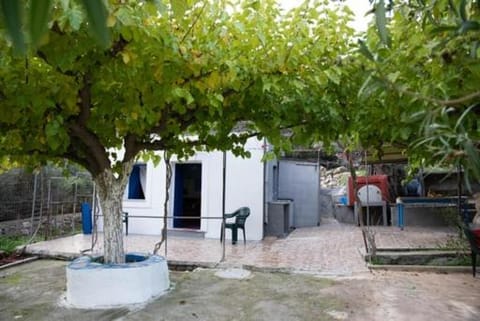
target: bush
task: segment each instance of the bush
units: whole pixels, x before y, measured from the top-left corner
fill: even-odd
[[[17,246],[24,245],[27,241],[28,242],[29,238],[24,236],[0,236],[0,251],[5,253],[8,254],[15,252]]]

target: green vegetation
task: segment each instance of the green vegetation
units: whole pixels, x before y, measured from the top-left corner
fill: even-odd
[[[162,151],[185,158],[199,150],[232,150],[236,155],[249,156],[242,146],[249,137],[267,138],[277,151],[321,141],[327,146],[335,140],[348,151],[358,148],[382,150],[386,143],[406,152],[414,166],[439,165],[463,166],[467,182],[480,179],[480,93],[477,88],[480,81],[480,0],[427,0],[395,1],[373,0],[375,21],[365,33],[356,35],[347,24],[352,15],[348,9],[338,9],[338,1],[308,1],[288,12],[283,12],[275,1],[193,1],[127,1],[105,1],[106,11],[102,19],[102,10],[80,10],[82,1],[48,1],[52,9],[39,7],[39,17],[31,16],[32,26],[40,26],[31,37],[38,46],[25,49],[22,56],[17,54],[19,36],[9,37],[20,20],[0,19],[0,157],[8,157],[8,161],[34,164],[67,159],[85,167],[95,180],[105,220],[105,257],[107,262],[120,262],[124,258],[121,228],[121,200],[133,163],[141,156],[158,164],[160,157],[153,151]],[[90,38],[91,28],[106,22],[109,40],[105,49]],[[18,6],[2,0],[2,12],[20,11]],[[239,123],[243,124],[244,133],[232,131]],[[107,39],[100,29],[95,34]],[[29,1],[31,9],[39,2]]]
[[[17,272],[14,273],[9,275],[7,275],[4,279],[5,283],[11,286],[16,286],[22,283],[24,280],[22,277],[21,273]]]
[[[259,1],[185,1],[183,9],[166,1],[134,1],[108,2],[107,23],[112,41],[107,49],[98,46],[89,35],[90,23],[74,1],[53,1],[44,41],[34,50],[27,50],[24,56],[17,56],[7,34],[0,32],[0,112],[5,115],[0,121],[0,155],[7,156],[12,160],[37,164],[49,160],[70,160],[85,167],[95,180],[104,216],[105,236],[105,258],[107,262],[120,262],[124,259],[121,226],[121,199],[133,164],[139,156],[159,162],[160,157],[150,151],[166,151],[183,159],[198,150],[232,150],[236,155],[249,156],[242,146],[250,136],[267,137],[278,150],[306,140],[327,140],[335,138],[335,110],[339,104],[336,93],[346,85],[342,82],[343,57],[351,50],[352,30],[346,25],[352,14],[347,10],[338,10],[327,3],[306,3],[285,14],[273,0]],[[290,140],[285,140],[282,134],[285,128],[295,128]],[[244,133],[232,133],[239,122],[244,124]]]
[[[7,253],[5,254],[10,254],[14,252],[18,246],[20,246],[28,242],[29,238],[30,237],[20,236],[0,236],[0,251]]]
[[[403,257],[401,261],[392,260],[392,258],[381,256],[372,257],[370,263],[374,265],[411,265],[434,266],[471,266],[471,259],[470,255],[459,253],[455,256],[435,257],[432,258],[426,257],[420,260],[417,258],[411,259],[407,256]],[[480,260],[477,256],[477,264],[480,264]]]
[[[369,108],[374,118],[380,121],[376,126],[383,127],[380,132],[382,139],[406,150],[413,166],[442,166],[464,167],[467,185],[470,181],[480,180],[480,133],[479,129],[480,101],[480,93],[477,86],[480,81],[480,45],[478,39],[480,32],[480,0],[436,0],[392,1],[374,0],[376,20],[376,26],[369,30],[360,44],[360,51],[365,58],[364,63],[368,75],[359,93],[371,102]]]
[[[426,265],[437,266],[471,266],[471,257],[468,255],[463,255],[459,254],[457,257],[449,258],[440,258],[434,259],[428,262]]]

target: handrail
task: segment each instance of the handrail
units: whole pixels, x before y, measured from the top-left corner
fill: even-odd
[[[187,219],[222,219],[224,218],[220,216],[218,217],[209,217],[189,216],[166,216],[166,218],[171,219],[180,219],[178,218]],[[162,219],[165,217],[163,216],[135,215],[128,215],[128,218],[149,218]],[[104,215],[100,214],[97,214],[96,217],[101,217]]]

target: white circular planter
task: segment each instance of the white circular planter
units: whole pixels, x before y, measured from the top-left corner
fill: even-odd
[[[169,289],[170,285],[167,262],[163,257],[155,255],[147,256],[142,254],[130,253],[126,255],[127,263],[121,264],[103,264],[95,262],[91,257],[81,257],[76,259],[68,265],[66,269],[67,287],[66,298],[67,304],[77,308],[107,308],[124,305],[140,304],[145,302],[164,293]]]

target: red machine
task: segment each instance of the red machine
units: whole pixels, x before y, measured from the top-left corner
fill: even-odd
[[[380,190],[382,195],[382,199],[386,201],[390,201],[389,200],[388,175],[373,175],[368,177],[362,176],[357,177],[357,181],[358,189],[364,186],[369,185],[373,185],[377,186]],[[348,179],[348,205],[353,207],[355,199],[354,196],[353,183],[351,175]]]

